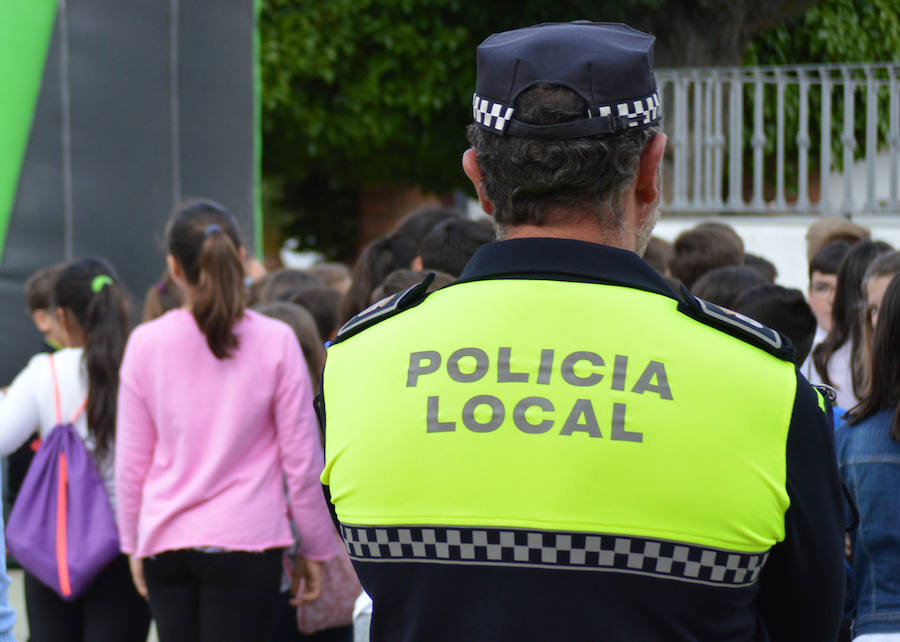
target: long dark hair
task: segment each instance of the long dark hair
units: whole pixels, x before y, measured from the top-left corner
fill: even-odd
[[[894,408],[890,424],[890,435],[893,440],[900,441],[900,357],[900,279],[900,275],[896,275],[891,281],[886,290],[879,309],[878,322],[874,332],[873,347],[869,369],[869,389],[867,397],[846,415],[851,424],[857,424],[869,417],[885,409]]]
[[[88,429],[95,441],[97,453],[107,453],[114,437],[120,364],[129,330],[128,305],[127,297],[112,266],[103,259],[89,258],[70,265],[62,272],[55,286],[55,303],[74,316],[84,333],[84,357],[88,378],[88,399],[86,414]]]
[[[142,322],[151,321],[161,316],[170,310],[180,307],[183,303],[181,291],[167,269],[161,276],[159,281],[149,287],[144,297]]]
[[[874,334],[874,327],[872,323],[872,311],[868,305],[868,282],[885,277],[892,277],[900,272],[900,251],[893,251],[877,257],[868,267],[862,281],[863,298],[862,333],[863,348],[862,352],[863,378],[857,398],[862,399],[866,396],[870,382],[868,378],[870,374],[870,366],[872,355],[872,345]]]
[[[892,247],[885,242],[865,240],[854,244],[842,260],[838,273],[834,302],[832,310],[833,321],[832,328],[825,340],[813,350],[813,361],[817,371],[823,382],[829,385],[834,385],[828,373],[828,364],[833,354],[849,340],[851,344],[851,356],[850,363],[854,394],[862,387],[863,376],[857,364],[861,364],[863,348],[862,322],[864,311],[864,296],[862,288],[862,280],[868,266],[878,255],[891,251]]]
[[[234,324],[243,316],[246,305],[246,291],[240,250],[242,246],[235,219],[225,208],[211,201],[201,200],[188,202],[179,209],[168,225],[166,237],[169,252],[181,267],[188,283],[194,287],[192,306],[192,313],[212,352],[219,359],[229,358],[240,342],[233,330]]]
[[[340,311],[340,323],[343,324],[370,305],[369,301],[372,292],[383,280],[386,276],[396,268],[395,256],[391,247],[391,240],[389,236],[382,236],[368,243],[360,254],[353,268],[351,285],[342,300]]]
[[[387,275],[397,269],[410,268],[410,264],[419,252],[420,243],[433,227],[444,221],[463,218],[463,212],[454,208],[428,206],[416,210],[406,215],[400,223],[389,233],[370,242],[361,252],[352,271],[351,284],[342,301],[340,312],[340,323],[344,323],[370,305],[371,294],[382,282]]]

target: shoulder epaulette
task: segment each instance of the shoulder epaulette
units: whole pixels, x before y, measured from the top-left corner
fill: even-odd
[[[788,338],[776,331],[744,315],[693,296],[686,288],[681,286],[682,301],[678,305],[678,310],[694,319],[753,345],[786,361],[793,361],[796,353],[794,346]]]
[[[368,328],[377,323],[419,304],[426,298],[428,289],[435,277],[435,273],[429,273],[420,283],[383,299],[370,306],[349,320],[345,325],[341,327],[332,343],[336,344]]]

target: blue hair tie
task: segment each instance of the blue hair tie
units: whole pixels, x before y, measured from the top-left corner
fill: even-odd
[[[209,224],[211,225],[207,226],[204,232],[204,237],[207,237],[212,233],[216,231],[222,231],[219,225],[215,224]]]

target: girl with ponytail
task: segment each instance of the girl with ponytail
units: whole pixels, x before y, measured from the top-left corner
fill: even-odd
[[[168,268],[183,295],[184,305],[138,327],[129,338],[121,370],[116,440],[116,482],[119,529],[123,551],[130,555],[134,584],[150,602],[161,642],[268,640],[278,602],[284,548],[294,543],[288,521],[288,510],[300,534],[301,548],[295,563],[294,590],[303,579],[306,587],[296,601],[312,601],[321,592],[321,561],[337,554],[333,528],[319,481],[323,458],[313,406],[310,378],[294,334],[288,325],[246,309],[242,261],[245,255],[234,217],[217,203],[198,201],[183,205],[167,227]]]
[[[129,328],[127,297],[111,265],[102,259],[90,258],[69,265],[60,274],[54,292],[56,314],[64,331],[66,347],[53,353],[36,355],[16,378],[0,404],[0,456],[16,450],[37,428],[43,438],[59,423],[58,412],[66,420],[75,414],[74,427],[92,453],[107,489],[111,505],[115,507],[113,483],[113,458],[119,370]],[[66,640],[146,640],[150,619],[149,609],[131,584],[127,557],[121,556],[110,564],[95,580],[87,592],[75,601],[65,601],[36,578],[26,572],[25,589],[30,636],[32,642]]]

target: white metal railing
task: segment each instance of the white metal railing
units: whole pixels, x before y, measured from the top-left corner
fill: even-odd
[[[670,151],[664,171],[672,173],[664,182],[663,208],[675,212],[871,213],[900,212],[900,63],[873,64],[661,69],[656,72],[662,99],[665,131],[670,135]],[[858,130],[864,129],[864,163],[855,163]],[[842,167],[840,176],[835,176],[833,145],[838,145]],[[793,136],[797,153],[787,156],[787,136]],[[831,113],[834,102],[843,103],[843,115]],[[856,119],[857,102],[863,106],[865,118]],[[770,103],[767,117],[765,101],[774,96],[774,117]],[[810,107],[818,103],[818,125]],[[841,135],[834,136],[832,131],[842,125]],[[750,166],[745,174],[744,163],[750,158]],[[809,132],[817,124],[819,132]]]

